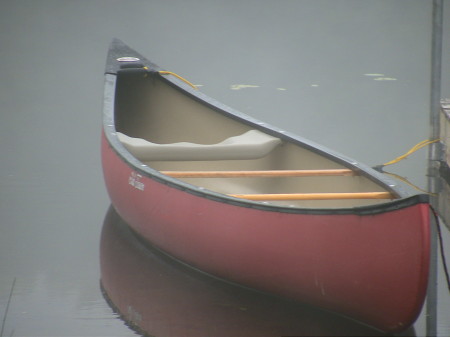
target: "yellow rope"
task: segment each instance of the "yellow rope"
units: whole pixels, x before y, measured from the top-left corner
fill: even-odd
[[[409,155],[422,148],[430,144],[440,141],[440,139],[436,139],[434,140],[425,140],[420,142],[410,149],[409,151],[402,155],[382,165],[383,166],[385,166],[397,163],[402,160],[409,156]]]
[[[437,193],[435,193],[429,192],[425,190],[410,182],[408,179],[397,174],[385,171],[383,171],[383,174],[386,174],[395,178],[399,180],[408,185],[414,189],[423,193],[425,193],[432,196],[437,196]]]
[[[172,75],[181,80],[187,84],[189,85],[196,90],[198,90],[198,88],[193,84],[186,79],[173,72],[167,71],[159,71],[159,74],[164,75]]]

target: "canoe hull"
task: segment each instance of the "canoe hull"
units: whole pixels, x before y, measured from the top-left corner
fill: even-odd
[[[425,202],[412,202],[406,205],[367,212],[320,212],[278,211],[242,205],[208,195],[177,188],[159,177],[152,177],[129,164],[110,144],[105,134],[102,134],[102,161],[107,189],[115,209],[134,231],[154,246],[169,255],[205,272],[235,283],[310,304],[348,316],[381,330],[394,332],[403,330],[413,323],[419,314],[426,294],[429,259],[429,205]]]
[[[109,304],[129,326],[146,336],[223,337],[332,336],[380,336],[380,332],[357,323],[311,307],[239,287],[208,276],[173,260],[158,251],[147,246],[131,232],[129,227],[111,207],[106,214],[102,230],[100,247],[101,284],[104,296]]]

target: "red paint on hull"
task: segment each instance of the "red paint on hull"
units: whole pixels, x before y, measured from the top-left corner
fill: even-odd
[[[106,215],[102,231],[100,249],[101,282],[104,293],[110,304],[130,326],[142,334],[153,336],[196,337],[269,337],[292,336],[379,336],[384,334],[360,324],[314,308],[259,293],[229,284],[203,274],[173,261],[152,249],[143,249],[141,242],[130,232],[129,228],[111,207]]]
[[[427,204],[418,204],[402,209],[372,215],[338,214],[312,214],[286,213],[238,206],[205,198],[174,188],[143,175],[136,180],[136,172],[117,155],[102,135],[102,158],[107,189],[115,209],[133,229],[152,244],[171,255],[201,270],[234,282],[341,313],[384,331],[400,331],[412,324],[421,310],[426,291],[429,259],[429,210]]]

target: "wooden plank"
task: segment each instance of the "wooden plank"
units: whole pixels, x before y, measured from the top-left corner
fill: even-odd
[[[394,199],[394,196],[389,192],[354,192],[350,193],[301,193],[279,194],[229,194],[229,196],[257,201],[282,200],[325,200],[348,199]]]
[[[323,169],[319,170],[268,170],[246,171],[160,171],[164,174],[176,178],[228,178],[251,177],[294,177],[317,176],[346,176],[355,175],[355,172],[349,169]]]

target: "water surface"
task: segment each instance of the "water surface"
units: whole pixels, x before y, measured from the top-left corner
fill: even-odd
[[[16,281],[4,329],[4,336],[132,336],[136,335],[112,311],[100,292],[99,244],[102,226],[109,204],[102,178],[99,154],[104,62],[108,45],[113,37],[119,38],[166,69],[176,72],[201,86],[202,91],[235,108],[291,132],[297,133],[370,165],[387,162],[428,137],[431,27],[431,0],[322,0],[244,1],[119,1],[3,0],[0,13],[0,241],[0,314],[4,314],[14,277]],[[388,170],[407,178],[422,189],[427,189],[427,151],[424,149]],[[438,332],[442,337],[450,333],[446,312],[450,309],[449,298],[439,273]],[[444,74],[450,71],[450,39],[448,33],[444,37]],[[320,331],[329,331],[335,319],[314,320]],[[424,313],[415,325],[416,335],[426,335]],[[450,31],[450,3],[445,0],[445,32]],[[444,75],[442,97],[450,97],[450,82]],[[224,321],[219,329],[228,329]],[[170,319],[177,325],[177,316]],[[444,238],[449,243],[447,231]]]

